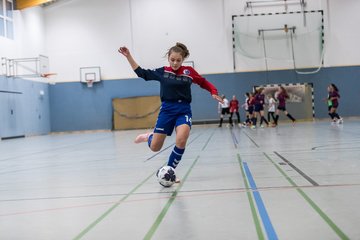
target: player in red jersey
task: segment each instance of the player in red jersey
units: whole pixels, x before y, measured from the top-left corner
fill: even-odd
[[[233,126],[233,123],[232,118],[234,113],[236,114],[237,118],[237,122],[239,126],[241,125],[239,112],[239,101],[237,100],[235,95],[233,95],[232,100],[230,102],[230,116],[231,126]]]

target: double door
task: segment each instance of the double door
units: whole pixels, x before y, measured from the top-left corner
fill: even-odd
[[[3,139],[11,138],[20,137],[24,136],[24,120],[22,117],[22,108],[21,110],[22,105],[21,103],[22,93],[18,92],[10,92],[2,91],[0,94],[0,138]]]

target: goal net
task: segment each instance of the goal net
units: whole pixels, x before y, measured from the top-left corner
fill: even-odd
[[[233,17],[233,32],[234,70],[245,71],[263,71],[285,69],[294,69],[298,74],[315,73],[321,68],[323,62],[324,48],[324,42],[323,11],[299,11],[299,12],[256,14],[238,15]]]

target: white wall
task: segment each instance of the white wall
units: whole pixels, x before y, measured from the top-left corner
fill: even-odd
[[[52,71],[59,72],[58,79],[62,81],[79,81],[79,67],[100,66],[103,79],[114,79],[131,77],[135,76],[128,64],[116,51],[120,46],[125,45],[130,48],[135,58],[143,67],[152,68],[162,66],[167,63],[164,57],[166,51],[178,41],[185,43],[189,47],[191,56],[188,60],[195,61],[196,68],[201,72],[226,72],[231,70],[231,36],[226,34],[225,21],[223,14],[223,3],[219,0],[186,0],[181,2],[174,0],[157,0],[151,1],[145,0],[127,1],[109,0],[105,2],[89,0],[73,0],[62,3],[61,2],[45,8],[48,53],[50,57]],[[218,63],[220,58],[222,64]]]
[[[196,69],[201,73],[225,73],[233,71],[232,29],[231,16],[246,13],[271,12],[281,12],[285,10],[283,6],[261,7],[244,10],[246,0],[110,0],[103,1],[92,0],[61,0],[45,8],[37,7],[15,12],[14,20],[16,25],[15,42],[0,37],[0,57],[32,57],[42,54],[50,56],[50,72],[58,72],[57,81],[79,81],[79,67],[101,66],[102,79],[116,79],[127,78],[135,76],[128,64],[117,52],[118,47],[124,45],[128,46],[141,66],[148,68],[153,68],[168,64],[163,56],[168,48],[178,41],[185,43],[189,47],[191,55],[188,60],[194,61]],[[325,66],[360,65],[360,60],[358,42],[360,38],[360,29],[350,23],[360,22],[360,0],[308,0],[306,10],[316,10],[323,9],[325,13],[325,39],[326,45]],[[244,60],[237,71],[263,69],[264,62],[252,62],[248,60]],[[289,6],[289,11],[296,11],[301,9],[297,6]]]
[[[358,25],[360,22],[360,0],[327,0],[329,6],[325,9],[328,15],[328,27],[326,32],[328,36],[328,44],[327,46],[325,62],[327,66],[337,66],[360,65],[360,48],[359,44],[360,38],[360,29]]]
[[[34,8],[29,8],[22,11],[14,11],[13,19],[14,23],[14,41],[6,38],[0,37],[0,57],[3,57],[11,59],[14,58],[32,58],[37,57],[41,54],[42,55],[46,55],[45,46],[45,31],[43,11],[42,7],[32,7]],[[5,71],[2,67],[1,70],[2,74],[5,74]]]
[[[60,1],[55,4],[45,8],[46,28],[47,52],[50,57],[50,70],[58,73],[57,79],[60,81],[79,81],[80,75],[79,71],[80,67],[84,67],[101,66],[101,71],[102,79],[112,79],[124,77],[135,76],[129,67],[127,63],[122,60],[117,51],[118,47],[122,44],[127,44],[131,48],[131,33],[129,3],[128,1],[109,0],[108,1],[88,0],[74,0],[70,1]]]

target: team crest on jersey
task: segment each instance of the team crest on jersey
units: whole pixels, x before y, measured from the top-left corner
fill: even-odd
[[[184,69],[183,74],[188,75],[190,74],[190,71],[188,69]]]

